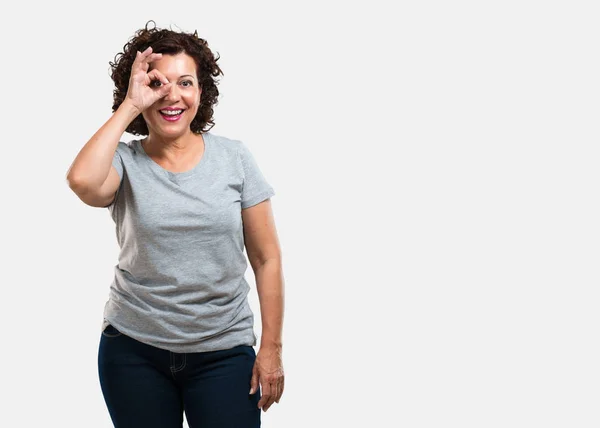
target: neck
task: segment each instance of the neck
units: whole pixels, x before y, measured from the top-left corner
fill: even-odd
[[[176,159],[186,155],[202,140],[202,137],[189,131],[187,134],[171,138],[150,133],[150,134],[146,139],[142,140],[142,144],[146,152],[154,154],[157,156]]]

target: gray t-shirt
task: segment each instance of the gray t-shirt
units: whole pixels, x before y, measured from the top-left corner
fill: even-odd
[[[160,348],[181,353],[212,351],[231,348],[238,345],[256,346],[257,339],[254,333],[254,316],[247,299],[250,288],[244,276],[247,268],[241,211],[273,196],[275,192],[265,179],[251,153],[243,142],[204,132],[205,151],[198,165],[188,171],[176,173],[165,170],[148,156],[139,141],[119,142],[112,164],[118,171],[121,182],[115,201],[107,207],[115,223],[120,252],[104,313],[102,331],[110,323],[123,333],[141,342]]]

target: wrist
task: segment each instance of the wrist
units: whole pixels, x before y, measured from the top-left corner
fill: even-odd
[[[281,351],[282,349],[282,342],[279,340],[275,340],[261,339],[260,348],[263,349],[273,349]]]
[[[137,107],[127,98],[124,98],[126,99],[122,102],[117,111],[121,111],[133,120],[140,114],[143,112]]]

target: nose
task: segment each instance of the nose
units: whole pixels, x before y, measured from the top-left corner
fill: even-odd
[[[180,99],[180,95],[178,85],[174,84],[172,84],[170,89],[165,98],[166,101],[173,102],[177,101]]]

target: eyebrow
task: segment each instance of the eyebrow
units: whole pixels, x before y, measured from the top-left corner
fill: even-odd
[[[180,79],[186,77],[190,77],[198,79],[196,77],[196,76],[189,74],[184,74],[186,75],[182,75],[177,79]],[[154,67],[150,66],[149,69],[149,71],[154,69]]]

